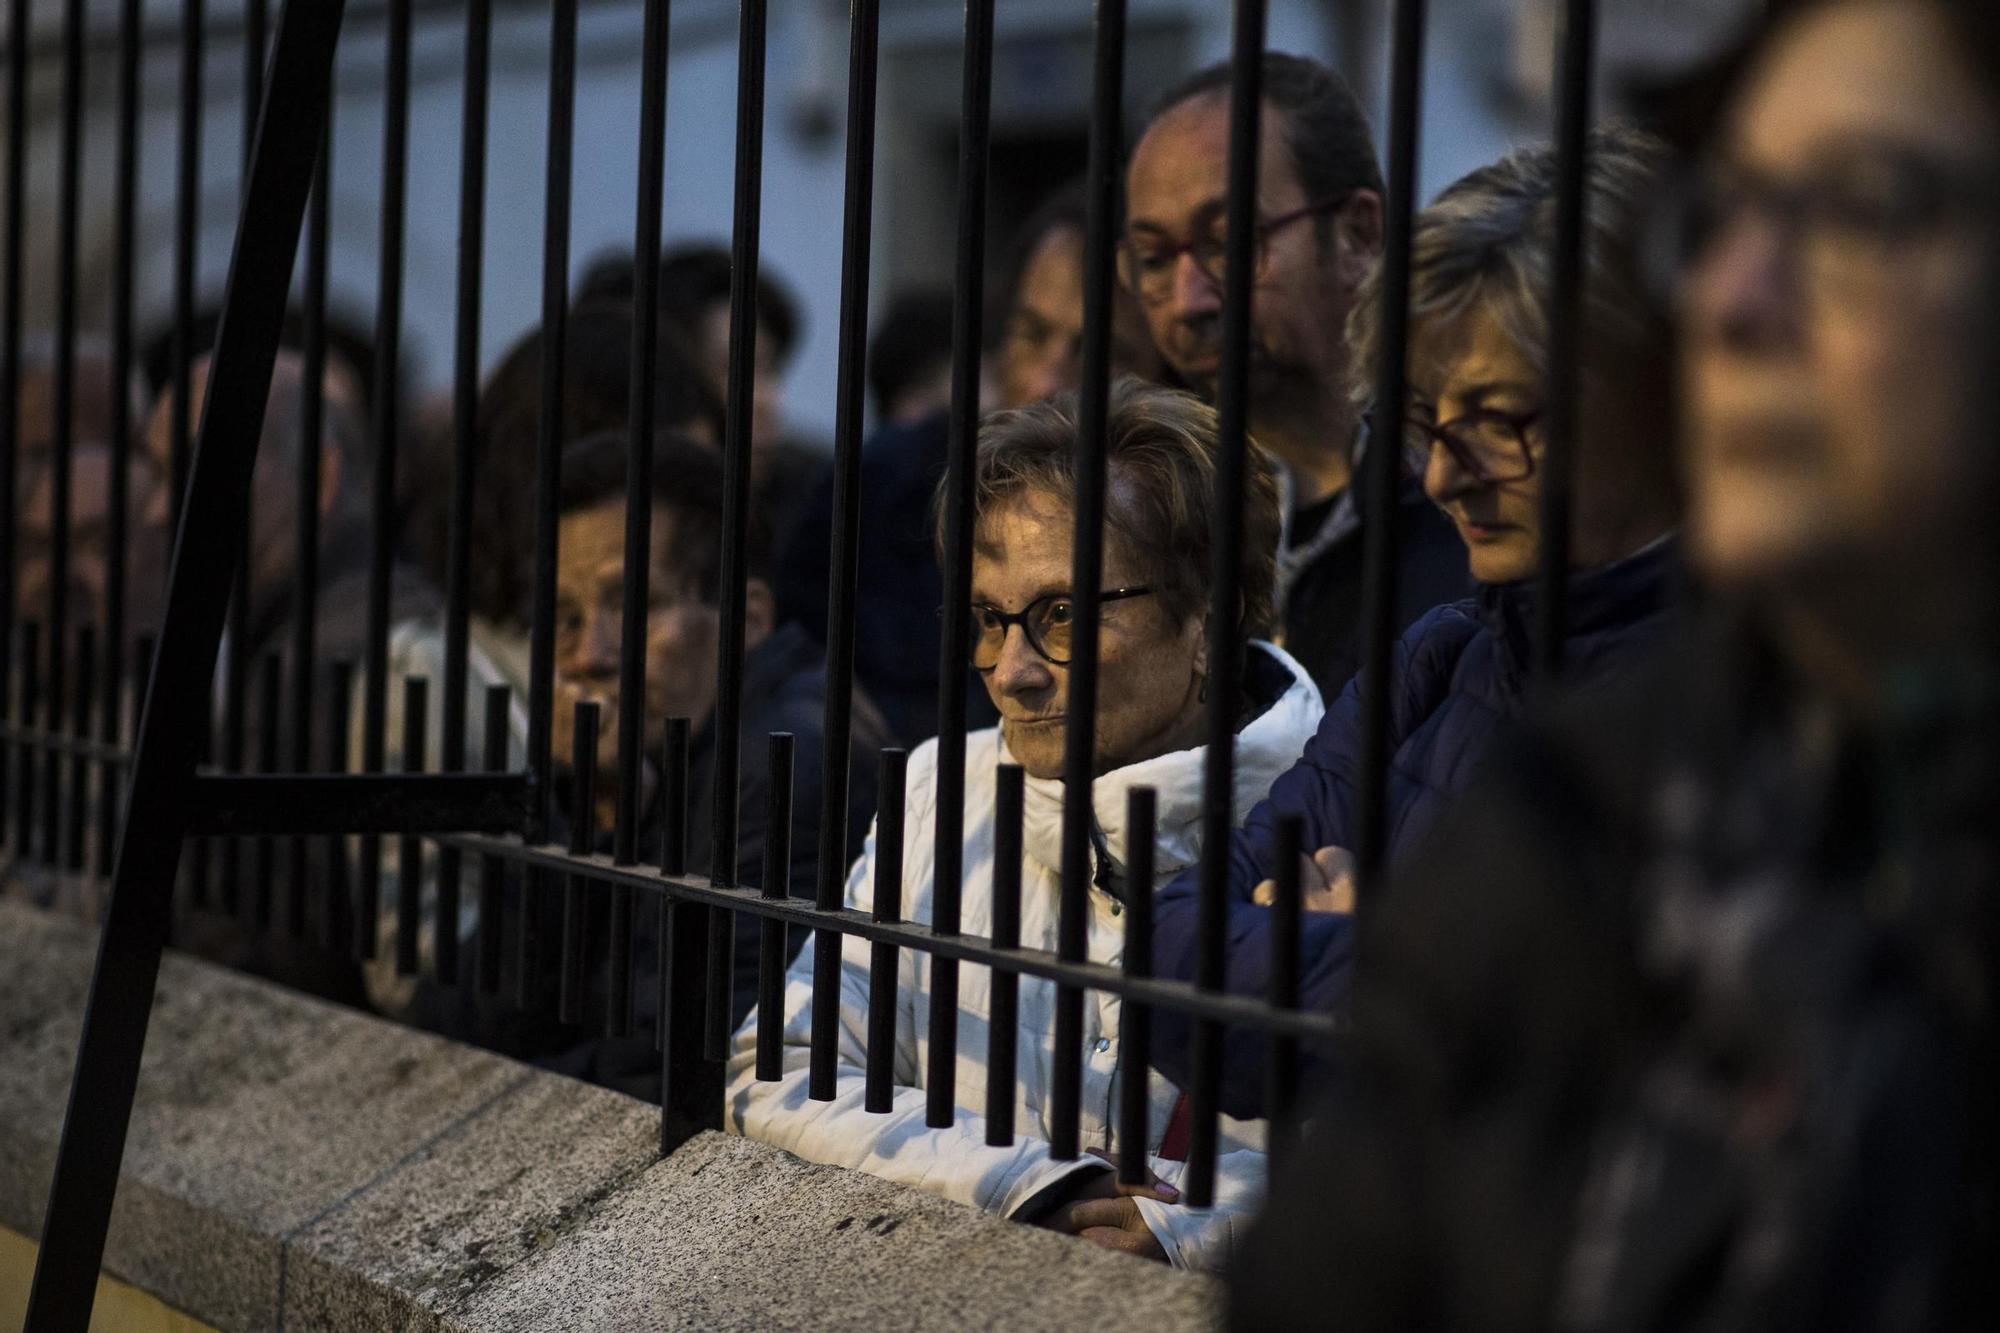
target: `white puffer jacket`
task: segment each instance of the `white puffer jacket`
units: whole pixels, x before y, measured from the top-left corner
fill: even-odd
[[[987,1146],[985,1120],[990,969],[961,965],[955,1125],[938,1131],[925,1127],[932,962],[928,954],[903,949],[899,963],[894,1105],[889,1113],[871,1114],[863,1106],[870,945],[849,936],[844,942],[838,1029],[838,1085],[834,1101],[817,1103],[807,1097],[813,943],[809,940],[787,975],[784,1002],[785,1075],[769,1084],[755,1080],[756,1012],[739,1031],[730,1067],[729,1128],[815,1161],[863,1170],[1007,1216],[1021,1212],[1067,1176],[1109,1169],[1100,1158],[1054,1161],[1046,1144],[1056,987],[1049,981],[1023,976],[1019,988],[1015,1143],[1006,1149]],[[1139,1199],[1141,1214],[1175,1265],[1194,1268],[1223,1268],[1236,1231],[1262,1196],[1264,1123],[1224,1119],[1215,1208],[1201,1210]],[[1097,778],[1093,802],[1105,849],[1122,861],[1128,790],[1148,785],[1158,792],[1154,889],[1200,856],[1203,746],[1128,766]],[[1289,673],[1291,686],[1238,734],[1233,821],[1239,823],[1297,757],[1323,715],[1322,700],[1303,668],[1271,644],[1257,644]],[[991,935],[995,773],[1009,758],[997,729],[967,737],[962,931]],[[1057,942],[1062,784],[1030,777],[1027,787],[1020,937],[1022,947],[1055,950]],[[1090,991],[1085,1002],[1081,1133],[1084,1146],[1114,1151],[1120,1000]],[[903,902],[906,919],[928,924],[932,912],[936,753],[934,740],[912,753],[908,768]],[[1090,961],[1117,966],[1123,954],[1123,906],[1092,884],[1087,948]],[[1154,1072],[1146,1149],[1161,1180],[1176,1185],[1186,1164],[1156,1157],[1180,1090]],[[872,911],[877,836],[872,830],[847,882],[846,906]]]

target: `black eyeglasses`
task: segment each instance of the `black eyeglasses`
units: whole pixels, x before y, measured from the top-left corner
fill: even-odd
[[[1116,253],[1120,280],[1139,300],[1153,305],[1165,300],[1171,292],[1173,271],[1183,253],[1193,259],[1198,269],[1219,288],[1227,283],[1226,237],[1218,230],[1181,243],[1162,241],[1139,244],[1127,239],[1120,242]],[[1268,240],[1273,234],[1303,219],[1338,209],[1353,195],[1351,191],[1257,222],[1254,233],[1252,272],[1262,275],[1268,255]]]
[[[972,665],[979,671],[990,671],[998,665],[1010,627],[1020,624],[1030,646],[1052,665],[1067,666],[1070,660],[1073,605],[1071,594],[1052,594],[1036,599],[1019,613],[1009,613],[987,604],[973,603],[973,633],[970,654]],[[1099,599],[1102,604],[1151,594],[1153,590],[1147,587],[1126,587],[1100,592]]]
[[[1509,413],[1488,409],[1469,412],[1446,422],[1433,422],[1412,416],[1405,419],[1405,445],[1416,454],[1427,456],[1434,445],[1442,445],[1460,466],[1483,483],[1494,484],[1522,480],[1533,474],[1534,461],[1527,433],[1540,421],[1541,413]]]

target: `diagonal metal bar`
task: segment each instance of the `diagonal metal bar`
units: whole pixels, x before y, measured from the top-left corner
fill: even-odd
[[[173,875],[187,829],[184,795],[201,746],[203,701],[219,648],[225,604],[214,589],[229,586],[248,519],[248,489],[323,119],[344,0],[316,0],[284,6],[239,223],[190,486],[183,501],[161,640],[144,710],[128,805],[25,1322],[30,1333],[82,1332],[88,1328],[161,956],[171,917]]]

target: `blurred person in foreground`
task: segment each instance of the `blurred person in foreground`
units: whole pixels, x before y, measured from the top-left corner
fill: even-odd
[[[655,443],[640,785],[640,859],[658,865],[666,814],[658,769],[668,718],[689,718],[688,873],[699,876],[711,871],[718,647],[721,631],[722,467],[713,450],[664,434]],[[625,483],[629,441],[621,432],[595,435],[565,451],[562,461],[552,745],[562,823],[591,820],[597,849],[610,850],[620,762],[617,746],[624,586]],[[776,622],[766,577],[766,543],[754,524],[748,538],[737,884],[762,885],[769,783],[767,736],[776,731],[795,736],[791,890],[804,897],[814,892],[824,755],[821,732],[825,676],[820,654],[800,630]],[[574,1029],[473,1015],[478,1000],[395,979],[392,966],[370,968],[370,994],[383,1010],[533,1057],[574,1075],[657,1100],[660,1061],[650,1032],[625,1040],[584,1037]],[[849,839],[857,846],[873,811],[876,757],[887,740],[865,699],[856,707],[849,777]],[[573,809],[567,773],[574,751],[575,705],[585,699],[599,704],[597,805],[590,812]],[[657,905],[636,913],[634,1010],[643,1027],[657,1019]],[[739,1022],[755,1001],[759,932],[748,925],[737,930],[732,1019]],[[592,893],[590,958],[603,958],[608,948],[607,894]],[[560,895],[548,895],[544,940],[561,939]],[[462,960],[471,960],[476,903],[461,911]],[[545,950],[546,1013],[555,1012],[555,949]],[[598,976],[588,1025],[601,1027],[605,990]],[[393,913],[384,911],[384,941],[392,939]]]
[[[937,734],[941,639],[938,619],[921,613],[943,600],[943,577],[935,558],[934,496],[948,465],[951,337],[950,303],[945,300],[943,338],[933,349],[943,363],[942,394],[929,414],[904,422],[889,421],[868,440],[861,463],[862,529],[858,558],[856,673],[882,707],[896,736],[907,745]],[[1081,374],[1085,208],[1080,184],[1058,190],[1031,215],[1015,239],[986,339],[982,397],[1005,411],[1076,388]],[[806,504],[781,553],[780,608],[825,641],[834,477],[829,476]],[[1115,372],[1158,381],[1163,370],[1129,295],[1115,297],[1111,355]],[[968,725],[990,725],[995,716],[979,689],[968,689]],[[886,326],[875,335],[878,346],[893,336]]]
[[[1479,592],[1426,613],[1392,649],[1385,838],[1390,868],[1427,846],[1442,811],[1468,785],[1502,727],[1528,709],[1535,673],[1550,276],[1558,186],[1557,154],[1547,147],[1521,150],[1450,185],[1417,218],[1412,246],[1406,435],[1432,501],[1460,531]],[[1627,129],[1592,136],[1585,256],[1585,362],[1563,653],[1571,689],[1600,689],[1648,665],[1668,642],[1679,579],[1667,319],[1659,301],[1649,299],[1639,236],[1646,209],[1666,183],[1666,145]],[[1244,996],[1267,993],[1271,919],[1265,907],[1277,869],[1278,821],[1299,816],[1310,857],[1301,869],[1309,903],[1342,911],[1308,918],[1301,991],[1308,1005],[1337,1004],[1351,979],[1351,902],[1363,755],[1363,678],[1356,676],[1333,704],[1302,753],[1230,839],[1226,986]],[[1155,951],[1161,974],[1194,981],[1201,948],[1198,874],[1190,870],[1159,894]],[[1227,1049],[1224,1104],[1237,1115],[1264,1109],[1263,1041],[1236,1040]],[[1353,313],[1357,398],[1371,392],[1380,302],[1370,281]],[[1154,1059],[1171,1077],[1188,1078],[1190,1024],[1181,1015],[1160,1014]]]
[[[1325,694],[1336,695],[1360,665],[1364,516],[1351,482],[1365,433],[1363,416],[1349,393],[1348,313],[1381,248],[1381,179],[1365,117],[1350,90],[1332,70],[1301,56],[1265,55],[1248,380],[1249,433],[1280,461],[1286,521],[1280,543],[1278,597],[1283,643],[1308,669]],[[1179,379],[1213,401],[1220,371],[1228,169],[1230,68],[1225,62],[1202,70],[1162,98],[1131,152],[1125,179],[1126,220],[1118,257],[1121,280],[1138,302],[1161,357]],[[1400,632],[1429,609],[1469,593],[1465,552],[1450,522],[1427,502],[1415,477],[1408,477],[1400,492],[1396,624]]]
[[[1735,76],[1689,211],[1682,334],[1691,568],[1715,595],[1708,623],[1684,636],[1647,687],[1552,714],[1518,739],[1366,922],[1349,1078],[1279,1190],[1235,1299],[1238,1326],[1514,1329],[1962,1329],[1993,1327],[1995,686],[1992,415],[1996,230],[2000,230],[2000,11],[1984,0],[1823,0],[1781,6]]]
[[[1009,1148],[987,1144],[983,1030],[990,1024],[990,971],[971,966],[958,979],[961,1029],[953,1126],[925,1128],[931,955],[902,950],[898,971],[894,1108],[885,1115],[865,1110],[862,1035],[867,1026],[870,945],[852,938],[841,957],[838,1092],[829,1104],[807,1098],[813,959],[809,942],[787,977],[783,1014],[758,1014],[737,1033],[727,1112],[729,1127],[812,1160],[858,1168],[994,1212],[1082,1235],[1096,1244],[1188,1267],[1220,1268],[1264,1183],[1263,1124],[1226,1122],[1217,1208],[1196,1211],[1177,1204],[1188,1133],[1179,1088],[1152,1076],[1147,1143],[1115,1143],[1120,1004],[1114,996],[1094,996],[1084,1008],[1081,1141],[1095,1152],[1072,1162],[1050,1158],[1049,1063],[1032,1053],[1022,1060],[1015,1089],[1018,1132]],[[1128,792],[1142,785],[1158,792],[1155,878],[1164,878],[1198,857],[1208,666],[1206,591],[1219,461],[1214,413],[1191,396],[1121,378],[1112,391],[1106,434],[1108,474],[1087,958],[1115,966],[1122,953],[1125,904],[1156,885],[1130,882],[1125,863]],[[1070,634],[1076,400],[1071,394],[991,416],[981,427],[976,478],[972,660],[1002,720],[966,738],[962,931],[983,936],[992,930],[998,766],[1017,763],[1026,771],[1019,942],[1030,950],[1056,947]],[[1250,477],[1243,570],[1244,694],[1235,752],[1245,798],[1263,789],[1296,753],[1322,709],[1318,693],[1296,661],[1256,637],[1268,624],[1278,512],[1273,478],[1260,467]],[[932,741],[909,756],[901,911],[913,923],[932,919],[938,750]],[[1018,993],[1018,1049],[1048,1051],[1056,1003],[1053,983],[1023,976]],[[754,1077],[758,1023],[783,1023],[785,1074],[775,1083]],[[847,878],[846,907],[870,911],[879,849],[873,831]],[[1155,1184],[1121,1188],[1105,1151],[1146,1153]]]

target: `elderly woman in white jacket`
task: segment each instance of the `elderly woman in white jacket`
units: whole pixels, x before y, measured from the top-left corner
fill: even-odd
[[[1098,1243],[1188,1267],[1219,1268],[1264,1183],[1263,1124],[1224,1121],[1216,1207],[1197,1210],[1177,1202],[1186,1133],[1181,1091],[1154,1073],[1146,1144],[1116,1142],[1120,1000],[1092,993],[1084,1011],[1082,1142],[1105,1155],[1057,1162],[1047,1147],[1055,986],[1027,976],[1019,984],[1016,1140],[1004,1149],[986,1144],[986,1039],[991,973],[978,965],[961,968],[955,1124],[939,1130],[925,1126],[931,957],[910,949],[900,954],[894,1108],[877,1114],[863,1108],[869,945],[848,938],[841,971],[838,1089],[831,1103],[807,1097],[813,946],[809,943],[788,974],[784,1002],[785,1075],[773,1083],[755,1079],[756,1012],[737,1035],[729,1095],[730,1127],[813,1160],[867,1171],[1011,1217],[1070,1230]],[[1161,883],[1198,858],[1208,649],[1205,613],[1218,458],[1214,412],[1191,396],[1124,380],[1113,388],[1107,433],[1109,474],[1094,796],[1096,867],[1089,893],[1088,958],[1115,965],[1122,955],[1124,901]],[[967,738],[961,928],[972,935],[991,932],[996,774],[1000,764],[1019,764],[1027,773],[1020,937],[1024,948],[1056,948],[1076,426],[1073,396],[989,417],[979,438],[973,588],[974,660],[1002,722]],[[1250,643],[1237,744],[1235,807],[1239,819],[1299,754],[1323,712],[1320,697],[1303,669],[1276,646]],[[909,757],[902,911],[924,923],[931,915],[937,749],[930,741]],[[1268,467],[1252,466],[1242,576],[1245,631],[1260,633],[1270,616],[1279,501]],[[1155,884],[1133,885],[1123,875],[1126,793],[1142,785],[1158,791]],[[871,910],[877,848],[873,831],[847,880],[846,906]],[[1136,1190],[1118,1186],[1107,1158],[1137,1147],[1148,1154],[1156,1184]]]

